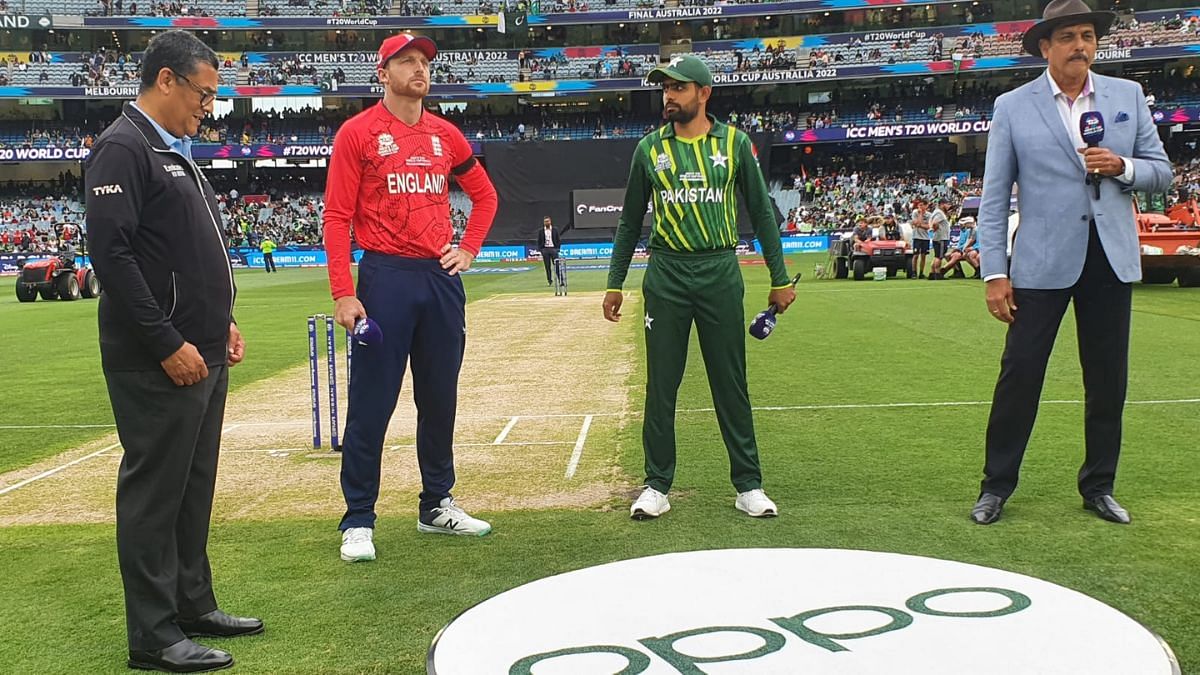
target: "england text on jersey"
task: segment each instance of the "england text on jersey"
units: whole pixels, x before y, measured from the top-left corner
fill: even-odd
[[[446,194],[446,176],[442,174],[435,174],[423,172],[406,172],[404,173],[391,173],[387,174],[388,193],[393,194]]]

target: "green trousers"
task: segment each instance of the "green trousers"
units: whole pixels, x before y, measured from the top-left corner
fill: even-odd
[[[744,285],[736,255],[732,250],[686,253],[654,250],[643,283],[648,372],[643,433],[646,479],[644,484],[666,494],[672,485],[676,464],[675,419],[677,396],[687,359],[691,326],[695,323],[719,425],[730,460],[732,484],[740,492],[761,488],[761,472],[746,381]]]

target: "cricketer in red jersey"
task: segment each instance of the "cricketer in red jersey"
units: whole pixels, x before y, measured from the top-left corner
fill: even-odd
[[[415,403],[418,411],[417,452],[422,478],[418,529],[423,532],[483,536],[492,526],[469,515],[455,504],[450,492],[454,484],[453,439],[458,377],[465,346],[465,295],[459,273],[469,268],[483,243],[497,210],[496,190],[459,129],[423,108],[422,99],[429,91],[430,65],[437,48],[429,38],[402,34],[386,38],[379,50],[378,78],[384,89],[384,101],[346,121],[337,133],[328,173],[324,225],[329,277],[337,322],[350,331],[357,320],[370,316],[382,329],[383,344],[356,347],[352,359],[347,424],[343,445],[341,487],[348,507],[339,527],[343,534],[341,557],[348,562],[375,559],[373,539],[384,437],[398,398],[407,363],[411,362]],[[455,179],[474,203],[467,229],[459,248],[450,245],[449,181]],[[351,278],[351,227],[362,254],[356,291]]]

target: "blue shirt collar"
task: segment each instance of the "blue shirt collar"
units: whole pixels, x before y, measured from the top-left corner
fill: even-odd
[[[190,160],[191,158],[191,149],[192,141],[190,137],[185,136],[181,138],[173,135],[164,128],[152,117],[137,105],[135,101],[129,104],[146,118],[158,133],[165,144],[170,148]]]

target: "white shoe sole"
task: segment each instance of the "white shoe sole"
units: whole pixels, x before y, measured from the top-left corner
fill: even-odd
[[[377,558],[374,554],[357,556],[349,556],[343,553],[340,556],[341,560],[348,562],[360,562],[373,561]]]
[[[765,510],[761,512],[755,513],[739,505],[735,505],[738,510],[752,517],[759,518],[771,518],[779,516],[777,510]]]
[[[420,533],[441,534],[461,536],[476,536],[481,537],[490,533],[492,529],[490,525],[486,530],[479,532],[457,531],[452,529],[428,525],[418,522],[417,528]]]
[[[631,511],[631,518],[635,520],[648,520],[656,518],[670,511],[671,508],[668,502],[662,510],[657,513],[652,513],[641,510],[637,510]]]

